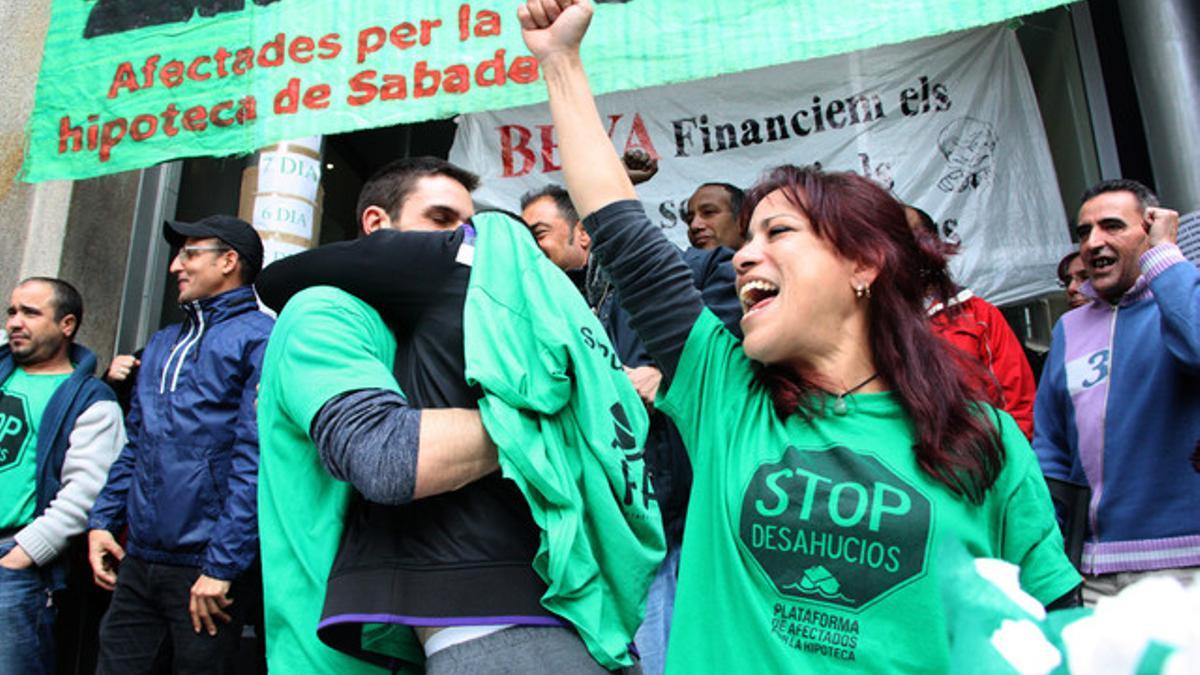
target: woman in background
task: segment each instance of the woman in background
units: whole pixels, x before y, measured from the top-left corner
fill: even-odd
[[[1090,299],[1081,292],[1082,285],[1088,280],[1088,273],[1078,250],[1070,252],[1060,261],[1057,267],[1057,277],[1065,292],[1069,309],[1074,309],[1089,303]]]
[[[904,207],[906,221],[916,238],[920,254],[921,274],[926,284],[921,295],[934,332],[954,348],[950,353],[976,389],[975,396],[1010,414],[1028,439],[1033,439],[1033,408],[1037,384],[1021,343],[999,309],[953,281],[947,259],[958,251],[958,244],[941,241],[932,217],[921,209],[909,205]]]

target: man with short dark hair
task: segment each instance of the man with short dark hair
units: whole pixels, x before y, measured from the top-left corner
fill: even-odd
[[[707,250],[721,246],[737,251],[745,241],[738,223],[739,213],[745,192],[732,184],[719,182],[710,182],[700,185],[687,201],[682,211],[683,220],[688,226],[687,234],[690,243],[693,247]]]
[[[195,222],[166,222],[162,234],[177,251],[169,268],[177,279],[178,299],[186,314],[185,322],[167,327],[152,335],[143,352],[129,415],[129,440],[114,465],[89,520],[89,559],[97,585],[116,592],[100,627],[99,673],[148,672],[164,643],[171,646],[173,672],[229,672],[249,600],[241,579],[258,558],[256,491],[258,444],[254,405],[261,361],[273,321],[260,311],[251,285],[262,266],[263,248],[257,232],[247,223],[231,216],[214,215]],[[124,549],[114,538],[128,525],[130,534]]]
[[[336,673],[376,671],[327,645],[367,660],[378,660],[384,642],[366,639],[388,623],[413,632],[420,644],[393,643],[388,653],[405,661],[422,661],[433,672],[474,672],[478,663],[503,663],[518,672],[598,672],[602,670],[570,625],[540,604],[548,586],[532,568],[540,536],[528,504],[514,483],[499,475],[496,450],[482,428],[477,403],[482,393],[464,379],[463,314],[471,261],[460,259],[467,228],[458,227],[475,214],[469,194],[477,178],[440,160],[421,158],[396,161],[370,177],[359,200],[360,224],[367,238],[324,247],[275,264],[258,285],[263,302],[283,312],[267,353],[259,412],[263,441],[260,501],[265,603],[269,669],[281,672]],[[319,283],[348,287],[359,297],[331,288],[307,288]],[[372,305],[360,301],[370,290]]]
[[[0,645],[0,674],[55,673],[53,634],[55,612],[51,594],[64,586],[66,575],[64,552],[70,538],[84,531],[88,514],[113,461],[125,441],[121,412],[110,389],[94,377],[96,358],[88,349],[74,342],[84,311],[79,291],[61,279],[34,276],[19,283],[12,292],[5,325],[9,344],[0,346]]]
[[[358,199],[356,211],[362,235],[368,235],[381,228],[404,230],[427,229],[451,229],[469,219],[475,212],[470,195],[478,186],[479,180],[476,175],[440,158],[430,157],[414,157],[394,160],[374,173],[363,186]]]
[[[1064,315],[1057,325],[1036,400],[1034,446],[1046,476],[1091,487],[1087,536],[1083,550],[1084,601],[1090,604],[1149,574],[1189,578],[1200,562],[1200,474],[1195,467],[1200,440],[1200,274],[1177,247],[1178,213],[1162,208],[1148,188],[1132,180],[1104,181],[1085,192],[1077,221],[1081,258],[1090,278],[1080,290],[1091,302]]]
[[[591,307],[597,310],[605,299],[608,284],[597,266],[589,265],[590,237],[586,232],[567,191],[560,185],[549,184],[526,193],[520,199],[521,216],[539,247],[551,262],[566,273],[580,290]],[[622,162],[634,186],[651,180],[658,172],[658,161],[643,149],[633,148],[623,153]]]
[[[550,184],[522,196],[520,205],[523,218],[541,249],[556,266],[566,271],[583,269],[587,264],[590,241],[565,189],[557,185]]]

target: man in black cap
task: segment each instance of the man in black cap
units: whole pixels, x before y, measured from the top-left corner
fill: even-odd
[[[238,583],[257,558],[256,478],[258,462],[258,441],[254,404],[261,363],[272,320],[260,311],[251,284],[262,267],[262,243],[252,226],[232,216],[215,215],[196,222],[165,222],[164,236],[177,250],[169,269],[177,278],[179,300],[187,318],[154,334],[145,347],[127,421],[129,440],[111,470],[89,518],[89,558],[97,585],[116,591],[100,629],[99,673],[149,672],[162,646],[170,644],[173,673],[229,672],[248,604]],[[123,549],[114,538],[128,525],[128,541]]]

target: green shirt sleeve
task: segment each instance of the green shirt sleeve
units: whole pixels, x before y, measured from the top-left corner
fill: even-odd
[[[1009,414],[1000,413],[1000,420],[1002,441],[1006,452],[1006,472],[1011,476],[1007,482],[1010,486],[1003,508],[1003,524],[1000,554],[1002,558],[1020,566],[1020,581],[1023,588],[1045,605],[1055,601],[1081,583],[1082,579],[1066,556],[1063,539],[1058,527],[1048,489],[1028,441]]]
[[[275,392],[281,409],[297,426],[308,431],[316,414],[325,403],[343,393],[364,389],[381,389],[400,392],[392,371],[396,347],[394,339],[377,313],[362,301],[342,291],[328,287],[315,287],[296,294],[280,315],[271,337],[272,346],[278,349],[277,358],[268,360],[269,366],[287,377],[263,377],[268,381],[289,383]]]
[[[760,418],[762,405],[770,406],[770,400],[762,386],[755,380],[753,364],[745,355],[738,340],[730,333],[710,309],[704,308],[693,326],[682,352],[675,376],[665,394],[660,392],[655,407],[669,415],[677,426],[689,454],[694,461],[705,458],[711,449],[730,447],[731,433],[737,424]]]

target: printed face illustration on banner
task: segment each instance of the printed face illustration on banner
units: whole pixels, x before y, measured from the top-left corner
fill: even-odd
[[[742,500],[739,536],[746,551],[781,594],[857,611],[921,575],[926,567],[930,535],[931,506],[929,500],[873,455],[839,447],[801,451],[789,446],[778,461],[761,465],[753,475]]]

